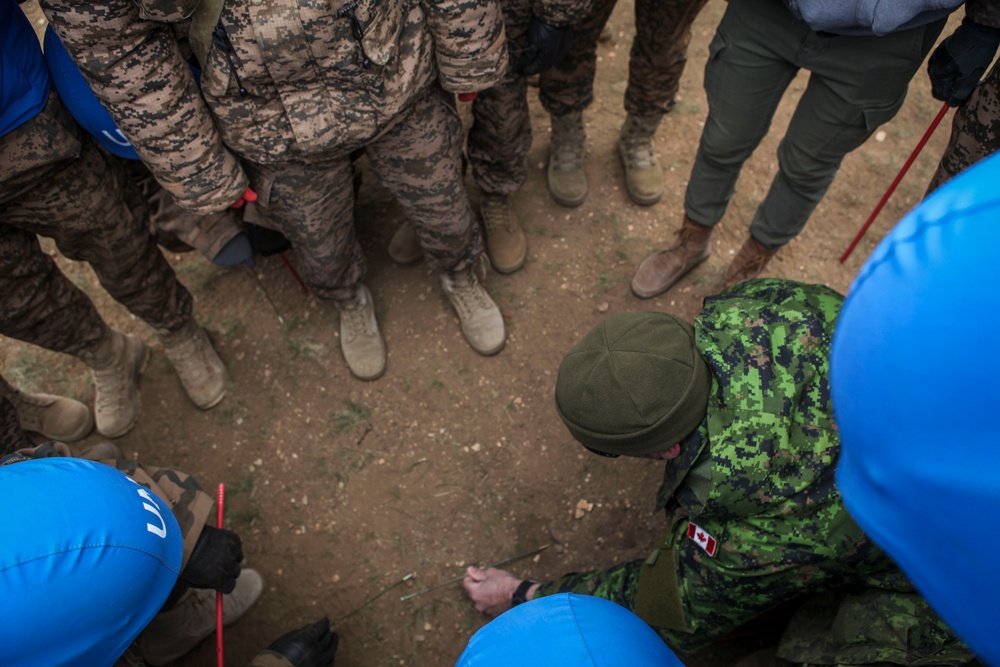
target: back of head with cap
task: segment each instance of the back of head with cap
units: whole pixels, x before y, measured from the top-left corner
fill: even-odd
[[[700,424],[706,413],[712,375],[695,347],[694,329],[689,323],[667,313],[625,313],[608,317],[587,334],[566,354],[559,368],[555,395],[558,414],[574,437],[586,447],[603,452],[637,456],[665,450],[680,442]]]
[[[656,633],[644,621],[627,609],[607,600],[578,594],[564,593],[544,597],[522,604],[499,616],[473,636],[455,667],[551,667],[558,664],[567,667],[684,667]]]
[[[163,605],[176,581],[182,560],[182,539],[178,525],[166,503],[111,466],[70,458],[45,458],[0,467],[0,506],[6,511],[0,529],[0,626],[8,630],[1,650],[5,667],[36,665],[111,665],[117,660]]]

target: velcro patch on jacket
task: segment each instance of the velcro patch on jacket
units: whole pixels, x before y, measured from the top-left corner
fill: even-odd
[[[717,540],[697,525],[689,521],[687,529],[687,536],[702,548],[710,557],[714,557],[717,549]]]

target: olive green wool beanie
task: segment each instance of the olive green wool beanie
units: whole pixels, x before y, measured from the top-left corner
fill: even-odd
[[[694,329],[689,323],[666,313],[624,313],[608,317],[587,334],[565,355],[559,368],[555,395],[558,414],[576,439],[586,447],[608,453],[634,456],[663,451],[680,442],[700,424],[706,413],[711,382],[710,371],[695,347]]]

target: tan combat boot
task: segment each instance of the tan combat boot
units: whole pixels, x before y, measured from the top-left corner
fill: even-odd
[[[206,410],[218,404],[226,396],[229,377],[225,366],[215,350],[204,329],[193,319],[189,319],[178,331],[165,334],[157,333],[157,337],[163,346],[164,352],[181,381],[183,387],[192,402],[201,409]]]
[[[497,306],[470,269],[458,272],[441,272],[440,277],[442,286],[448,298],[459,317],[462,333],[472,348],[481,355],[488,356],[498,353],[505,345],[505,330],[502,316]]]
[[[341,348],[346,363],[351,373],[359,379],[368,381],[377,379],[384,374],[386,366],[386,346],[380,333],[374,310],[373,299],[368,289],[359,283],[355,296],[350,299],[336,301],[335,304],[340,313],[340,326]]]
[[[395,263],[403,265],[409,264],[414,262],[421,258],[423,254],[423,250],[418,237],[412,225],[408,223],[403,223],[397,230],[390,241],[388,248],[388,253],[390,257]]]
[[[583,163],[585,148],[585,134],[583,124],[582,112],[574,112],[561,116],[551,116],[552,127],[547,175],[548,188],[553,199],[562,206],[571,207],[578,206],[584,202],[588,189]]]
[[[214,633],[216,626],[216,591],[209,589],[189,589],[172,608],[157,614],[139,636],[139,647],[146,663],[155,667],[171,663],[190,651],[202,640]],[[223,623],[227,626],[241,618],[260,596],[264,583],[259,573],[251,569],[243,569],[236,581],[236,586],[232,592],[223,596]]]
[[[510,195],[493,195],[484,193],[481,205],[481,210],[488,254],[489,258],[494,269],[502,274],[510,274],[523,267],[527,256],[527,244],[525,234],[512,213]]]
[[[51,440],[65,443],[78,441],[86,437],[94,429],[94,419],[90,409],[82,403],[71,398],[41,393],[28,394],[15,390],[5,396],[15,408],[22,429],[40,434]]]
[[[652,253],[641,264],[632,281],[631,287],[634,294],[641,298],[651,298],[668,290],[690,271],[708,258],[710,250],[709,245],[712,228],[696,223],[685,216],[681,227],[677,234],[675,242],[669,248]]]
[[[114,460],[122,459],[123,455],[121,449],[112,443],[108,442],[100,442],[85,449],[76,455],[80,458],[93,461]]]
[[[657,203],[662,197],[664,189],[664,181],[663,172],[656,156],[653,142],[656,131],[663,115],[642,118],[629,114],[622,128],[618,143],[618,149],[625,169],[626,187],[630,197],[637,204],[647,206]]]
[[[97,430],[103,435],[110,438],[123,436],[134,427],[139,417],[140,407],[139,378],[150,356],[150,349],[139,339],[109,328],[102,340],[92,349],[81,352],[78,357],[91,368],[95,391],[95,404],[94,413]]]
[[[757,242],[751,235],[748,238],[737,252],[724,276],[723,289],[743,281],[758,277],[780,248],[769,249]]]

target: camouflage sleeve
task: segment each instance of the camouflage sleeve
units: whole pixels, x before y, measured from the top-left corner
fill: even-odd
[[[574,593],[593,596],[612,601],[628,609],[633,609],[640,571],[645,560],[638,560],[614,566],[608,569],[579,573],[569,573],[554,581],[544,583],[535,591],[534,598],[559,593]]]
[[[451,93],[470,93],[488,89],[499,81],[508,67],[508,53],[500,6],[497,0],[421,0],[429,28],[435,42],[435,56],[442,87]]]
[[[118,460],[113,462],[118,469],[127,474],[136,482],[152,491],[169,505],[181,529],[184,547],[182,569],[186,566],[195,544],[203,529],[210,519],[214,505],[212,497],[201,489],[197,481],[189,475],[172,469],[153,467],[144,467],[133,461],[125,460]]]
[[[967,18],[976,23],[996,28],[1000,28],[1000,4],[994,0],[968,0],[965,5]]]
[[[166,190],[171,193],[182,207],[201,213],[220,212],[237,200],[247,186],[248,180],[235,156],[225,147],[188,65],[183,59],[170,24],[142,20],[138,6],[131,0],[110,0],[94,3],[71,0],[42,0],[42,6],[52,26],[82,71],[89,84],[143,160]]]
[[[562,27],[571,27],[583,21],[590,14],[591,4],[590,0],[533,0],[533,14],[547,24]]]

